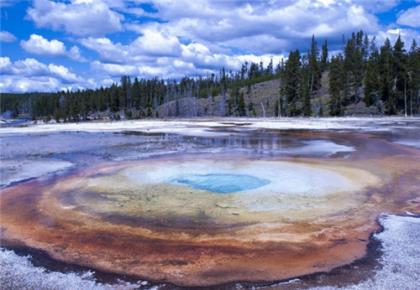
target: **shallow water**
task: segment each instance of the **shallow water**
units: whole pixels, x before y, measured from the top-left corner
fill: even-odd
[[[224,283],[224,289],[263,287],[285,289],[345,287],[351,289],[392,289],[404,283],[406,289],[417,289],[419,252],[410,245],[401,250],[401,244],[418,245],[418,218],[380,214],[411,211],[418,214],[420,201],[419,192],[420,175],[417,168],[420,153],[416,145],[420,139],[419,120],[385,120],[365,120],[359,126],[350,126],[351,122],[322,123],[312,120],[307,125],[299,122],[287,129],[286,123],[256,123],[247,125],[211,122],[190,125],[185,121],[171,132],[172,124],[162,131],[159,125],[149,121],[147,130],[137,129],[137,123],[130,123],[129,129],[122,123],[112,124],[114,129],[101,131],[79,127],[58,131],[54,127],[38,128],[24,133],[0,127],[1,153],[2,244],[7,247],[1,250],[2,282],[8,289],[30,287],[49,289],[122,289],[149,288],[172,289],[174,284],[160,284],[116,274],[104,278],[95,268],[125,273],[124,259],[137,259],[143,263],[126,260],[129,265],[148,263],[147,267],[125,274],[145,276],[161,282],[156,274],[163,270],[173,283],[180,284],[183,273],[201,278],[189,281],[193,285],[208,279],[210,285]],[[274,283],[257,281],[283,279],[276,269],[290,262],[278,260],[295,252],[304,258],[316,253],[322,256],[320,245],[339,251],[325,254],[325,261],[313,264],[315,270],[297,269],[296,273],[327,272]],[[23,235],[14,237],[45,251],[65,263],[52,269],[44,259],[16,256],[9,235],[18,233]],[[374,221],[378,218],[385,231],[375,235],[372,241],[380,241],[381,255],[374,255],[349,266],[339,267],[364,256],[369,234],[378,229]],[[111,267],[88,247],[99,253],[116,254]],[[225,260],[239,261],[218,272],[212,265]],[[86,269],[74,271],[65,266],[66,262],[87,265]],[[295,243],[295,249],[284,248],[285,243]],[[157,239],[148,245],[144,237]],[[299,249],[301,243],[315,247]],[[265,268],[262,273],[249,270]],[[237,273],[230,272],[229,268],[239,269]],[[152,260],[159,255],[165,255],[162,259]],[[340,252],[353,253],[341,257]],[[189,269],[189,263],[199,263]],[[84,248],[75,246],[79,241]]]

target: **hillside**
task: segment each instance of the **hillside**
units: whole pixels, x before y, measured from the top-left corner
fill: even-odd
[[[227,105],[223,106],[223,95],[218,95],[214,97],[202,98],[187,97],[167,102],[157,107],[156,112],[156,116],[161,117],[189,117],[212,116],[227,116],[235,115],[234,112],[229,112],[229,103],[232,98],[231,93],[228,92],[225,96],[225,102]],[[248,86],[242,87],[238,90],[244,96],[245,108],[245,116],[252,117],[276,117],[280,115],[276,109],[279,105],[279,99],[281,87],[281,79],[275,79],[258,83]],[[331,100],[329,81],[329,70],[322,74],[320,88],[315,92],[311,98],[311,110],[314,116],[326,116],[330,115],[329,109]],[[359,101],[343,107],[343,116],[361,115],[359,116],[382,115],[385,113],[376,106],[367,107],[364,101],[364,90],[362,86],[357,90],[360,92]],[[354,93],[356,90],[353,88],[350,90]]]
[[[218,116],[235,115],[233,107],[233,101],[232,92],[227,92],[224,97],[220,95],[204,98],[198,98],[190,97],[182,98],[165,103],[159,106],[156,110],[158,117],[174,117],[178,116],[183,117],[206,116]],[[240,88],[238,93],[243,94],[245,105],[245,116],[254,117],[275,116],[275,105],[279,98],[279,94],[281,82],[279,78],[272,80],[266,81]]]

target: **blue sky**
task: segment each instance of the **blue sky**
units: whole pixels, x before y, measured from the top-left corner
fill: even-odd
[[[244,61],[279,61],[292,49],[307,50],[311,36],[315,34],[319,44],[325,39],[329,42],[331,51],[341,50],[342,35],[350,35],[352,31],[364,30],[380,44],[388,37],[393,41],[400,34],[409,48],[413,38],[420,42],[420,0],[341,0],[296,0],[263,0],[259,1],[229,0],[159,0],[155,1],[131,0],[74,0],[70,1],[46,0],[0,0],[1,12],[1,25],[0,92],[50,91],[108,86],[123,74],[147,78],[158,76],[164,78],[179,78],[185,75],[194,76],[211,74],[223,66],[230,70],[237,70]]]

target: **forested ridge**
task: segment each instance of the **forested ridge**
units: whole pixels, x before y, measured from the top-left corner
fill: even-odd
[[[222,116],[258,116],[254,108],[254,104],[247,94],[255,84],[273,80],[280,80],[279,85],[273,89],[274,101],[265,105],[271,110],[273,116],[338,116],[349,114],[347,108],[356,104],[369,108],[373,108],[376,113],[388,115],[414,115],[420,113],[420,50],[415,40],[407,47],[399,36],[393,44],[387,38],[382,45],[378,46],[374,38],[370,40],[366,34],[360,31],[343,41],[343,49],[341,53],[330,56],[326,40],[319,46],[314,36],[307,52],[296,50],[290,52],[287,59],[276,64],[271,61],[266,67],[262,63],[244,63],[239,71],[233,72],[221,68],[218,74],[212,74],[205,77],[185,77],[180,80],[144,79],[122,76],[120,83],[105,88],[49,93],[31,93],[21,94],[1,93],[1,112],[7,112],[14,117],[27,115],[33,119],[64,121],[78,121],[98,118],[125,119],[134,119],[152,117],[168,117],[158,108],[172,102],[176,109],[170,116],[184,116],[182,109],[178,104],[182,99],[208,99],[213,102],[217,102],[217,113],[197,110],[191,116],[217,115]]]

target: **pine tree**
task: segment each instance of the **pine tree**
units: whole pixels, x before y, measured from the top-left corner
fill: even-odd
[[[325,40],[323,45],[322,45],[321,62],[320,67],[321,65],[321,72],[323,72],[327,69],[328,65],[328,45],[327,40]]]
[[[379,97],[380,86],[379,65],[379,54],[375,46],[373,46],[366,66],[365,85],[364,101],[366,106],[370,106],[377,102]]]
[[[299,50],[289,52],[289,56],[285,66],[283,77],[284,90],[284,94],[286,98],[288,115],[291,116],[296,116],[301,114],[301,110],[299,105],[300,97],[299,99],[300,83],[300,54]]]
[[[408,74],[407,72],[408,78],[408,92],[409,97],[408,104],[410,115],[416,114],[420,113],[420,49],[417,45],[416,41],[413,38],[413,40],[408,57]]]
[[[312,93],[311,90],[313,86],[313,78],[314,76],[312,71],[311,70],[310,65],[308,62],[308,56],[303,56],[302,59],[302,65],[300,71],[301,71],[300,88],[300,103],[303,104],[303,112],[304,116],[310,116],[311,114],[311,97]]]
[[[119,102],[121,107],[124,108],[128,107],[129,91],[131,87],[131,81],[129,76],[122,76],[120,82],[120,95],[119,93],[120,98]]]
[[[363,39],[364,33],[361,31],[357,33],[358,34],[353,33],[351,38],[347,42],[344,49],[344,89],[343,102],[346,106],[351,103],[358,102],[360,98],[360,89],[362,86],[364,74],[363,49]]]
[[[380,92],[382,100],[385,105],[385,112],[388,114],[395,114],[396,112],[395,101],[393,100],[392,87],[393,89],[392,78],[392,63],[393,65],[392,56],[392,48],[389,39],[386,39],[384,45],[380,49],[379,65],[380,83]]]
[[[267,76],[271,76],[273,74],[274,70],[273,63],[273,59],[271,58],[269,63],[266,69],[266,74]]]
[[[393,81],[395,84],[395,88],[393,92],[393,96],[392,101],[394,102],[393,107],[397,110],[403,110],[407,116],[407,100],[406,96],[407,78],[406,52],[404,48],[404,44],[399,35],[394,45],[392,61],[393,61],[392,74]],[[396,113],[396,111],[393,112]]]
[[[238,110],[239,116],[246,116],[245,101],[243,92],[241,92],[239,93]]]
[[[220,100],[220,102],[219,107],[221,116],[225,116],[226,114],[226,108],[225,110],[226,104],[226,97],[227,83],[227,79],[225,71],[225,68],[223,67],[220,74],[220,88],[222,96]]]
[[[308,61],[310,76],[310,87],[309,89],[311,94],[320,87],[321,72],[318,57],[319,59],[319,51],[318,49],[316,40],[314,36],[312,36],[311,45],[310,50],[308,54]]]
[[[331,116],[338,116],[342,115],[342,103],[341,92],[343,88],[343,81],[342,83],[343,75],[343,56],[339,55],[332,58],[330,63],[329,84],[330,96],[329,108]]]

